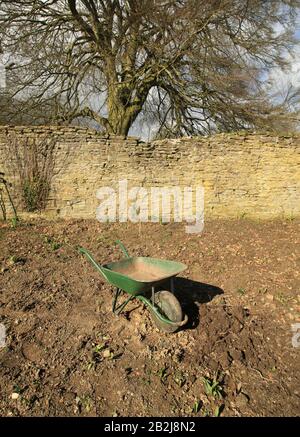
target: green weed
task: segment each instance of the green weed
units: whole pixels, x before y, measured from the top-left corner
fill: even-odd
[[[201,402],[197,400],[196,400],[193,405],[192,410],[194,414],[197,414],[200,410],[201,406]]]
[[[213,379],[212,379],[204,377],[202,379],[206,394],[215,398],[222,399],[223,397],[223,393],[222,388],[219,381],[214,377]]]

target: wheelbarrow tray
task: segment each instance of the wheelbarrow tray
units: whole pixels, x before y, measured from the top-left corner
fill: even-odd
[[[103,265],[102,268],[103,272],[110,283],[118,288],[123,290],[134,296],[140,294],[147,292],[154,285],[156,286],[166,280],[179,274],[187,268],[185,264],[178,262],[147,257],[130,257],[117,262],[113,262]]]

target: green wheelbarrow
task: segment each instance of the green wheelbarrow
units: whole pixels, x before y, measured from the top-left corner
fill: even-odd
[[[183,314],[180,303],[174,295],[174,277],[185,270],[187,266],[179,262],[158,259],[147,257],[130,257],[123,244],[119,240],[115,243],[119,244],[126,257],[120,261],[113,262],[103,265],[98,264],[90,253],[86,249],[79,247],[78,251],[84,255],[112,286],[116,287],[112,308],[113,313],[119,314],[132,299],[136,298],[145,304],[149,309],[155,323],[158,328],[165,332],[173,332],[187,323],[188,319],[186,314],[183,318]],[[128,292],[131,296],[118,306],[117,301],[122,291]],[[170,287],[171,291],[163,290],[154,290],[168,280],[170,280]]]

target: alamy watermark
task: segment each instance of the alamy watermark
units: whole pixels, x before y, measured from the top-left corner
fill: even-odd
[[[143,222],[157,222],[168,223],[172,221],[177,222],[186,222],[186,233],[199,233],[203,230],[204,224],[204,188],[201,186],[189,187],[191,186],[183,187],[176,186],[168,187],[136,187],[128,188],[128,181],[125,179],[118,181],[118,189],[110,187],[103,187],[98,190],[96,196],[101,202],[97,209],[96,214],[97,219],[101,222],[125,222],[130,221],[134,223]]]
[[[293,333],[292,338],[292,346],[295,348],[299,348],[300,346],[300,323],[294,323],[296,324],[292,324],[291,327]]]
[[[5,324],[0,323],[0,348],[5,347],[6,343],[6,329],[4,325]]]

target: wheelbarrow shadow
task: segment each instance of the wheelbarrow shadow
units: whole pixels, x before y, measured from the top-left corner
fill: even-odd
[[[199,304],[204,304],[209,302],[213,300],[215,296],[224,294],[224,291],[220,288],[216,286],[209,284],[191,280],[186,278],[180,277],[174,277],[174,293],[177,298],[182,306],[183,312],[187,314],[189,319],[188,322],[182,329],[195,329],[198,325],[200,321],[199,312]],[[165,285],[164,289],[170,290],[169,284],[163,284]]]

